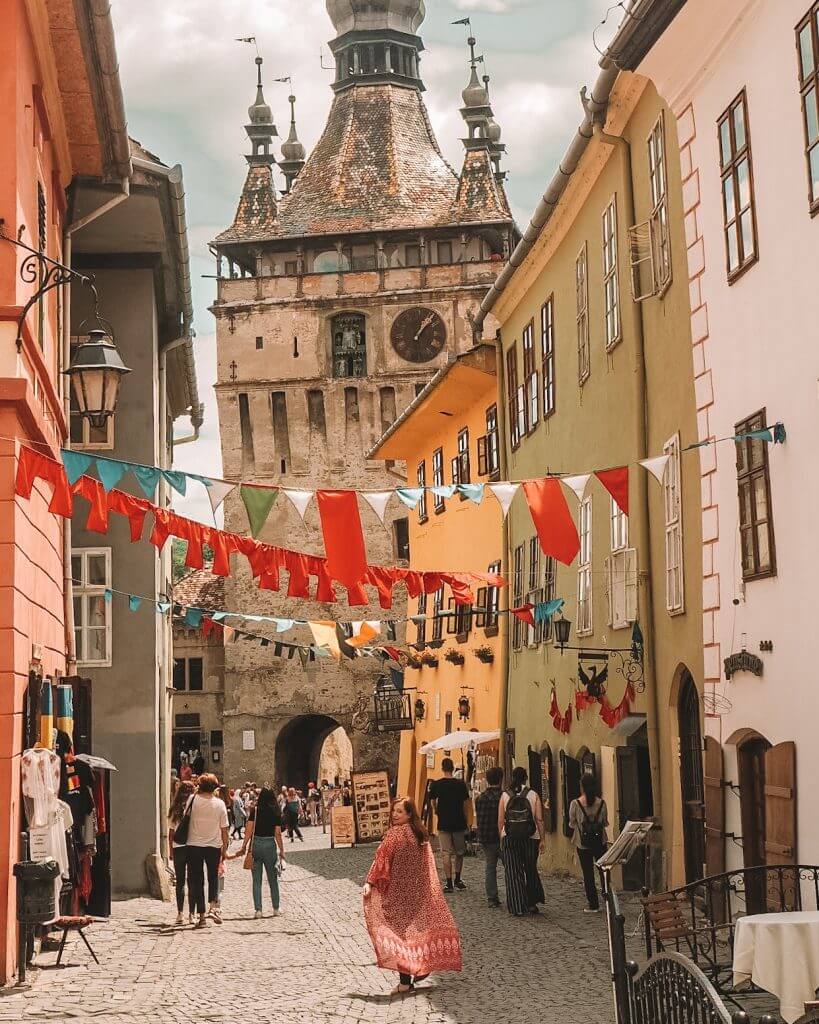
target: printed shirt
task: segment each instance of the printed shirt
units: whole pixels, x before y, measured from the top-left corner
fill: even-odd
[[[490,787],[477,797],[475,806],[477,831],[479,840],[482,844],[497,844],[501,841],[498,829],[498,810],[502,792],[500,787]]]

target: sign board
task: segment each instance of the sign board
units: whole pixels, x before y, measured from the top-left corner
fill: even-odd
[[[475,797],[487,789],[486,773],[490,768],[498,766],[500,745],[499,740],[491,740],[478,745],[476,750],[474,774],[472,781],[472,792]]]
[[[391,804],[388,773],[384,771],[352,773],[352,787],[357,841],[362,842],[377,841],[381,839],[389,827],[391,815]]]
[[[255,750],[255,730],[243,730],[242,735],[242,750],[251,751]]]
[[[330,814],[331,838],[331,848],[338,846],[354,846],[356,838],[355,820],[353,807],[336,804],[331,807]]]

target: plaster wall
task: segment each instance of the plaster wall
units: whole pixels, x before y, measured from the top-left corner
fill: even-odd
[[[172,714],[171,731],[182,733],[201,731],[207,742],[199,745],[206,760],[206,770],[216,773],[221,779],[224,773],[224,744],[216,745],[211,742],[212,732],[223,730],[224,682],[225,649],[222,637],[215,632],[204,639],[200,630],[187,629],[177,624],[173,630],[173,659],[201,658],[203,663],[203,687],[201,691],[175,691],[172,697]],[[177,727],[175,716],[193,713],[199,715],[199,730]]]

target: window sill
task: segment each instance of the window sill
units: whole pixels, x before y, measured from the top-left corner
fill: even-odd
[[[605,349],[607,353],[613,352],[621,343],[623,339],[621,333],[618,336],[608,343],[606,344]]]
[[[469,636],[468,632],[463,632],[465,633],[460,633],[455,636],[455,642],[461,644],[468,642],[468,636]]]
[[[727,280],[729,287],[731,286],[744,276],[745,273],[758,263],[758,254],[754,254],[753,258],[749,259],[739,267],[733,271],[729,271],[727,275]]]
[[[429,519],[428,515],[422,515],[424,516],[419,516],[418,523],[420,525],[426,524],[429,520]]]
[[[445,512],[446,508],[445,504],[440,506],[441,507],[435,507],[434,510],[434,515],[440,515]]]
[[[499,633],[499,628],[496,624],[495,626],[488,626],[484,628],[484,634],[486,638],[498,637]]]
[[[746,583],[765,579],[774,578],[778,575],[775,568],[773,569],[758,573],[749,575],[743,575],[743,582]]]
[[[488,480],[491,482],[495,482],[500,480],[500,470],[499,468],[496,470],[492,470],[488,475]]]

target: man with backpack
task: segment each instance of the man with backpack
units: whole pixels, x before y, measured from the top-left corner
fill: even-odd
[[[543,849],[545,834],[542,802],[536,792],[527,786],[528,775],[526,769],[520,766],[513,769],[511,788],[502,795],[499,805],[498,822],[506,881],[507,905],[509,912],[517,916],[539,913],[538,904],[545,902],[545,896],[537,868],[538,855]]]
[[[444,758],[441,765],[443,777],[432,782],[429,793],[431,802],[437,818],[439,841],[446,881],[444,888],[444,893],[453,893],[455,888],[463,891],[466,887],[461,878],[461,873],[465,848],[465,835],[467,827],[467,809],[470,798],[469,791],[464,780],[454,778],[454,762],[449,758]],[[455,877],[453,886],[453,861]]]
[[[601,857],[608,847],[607,829],[608,825],[607,807],[600,795],[596,778],[591,773],[585,773],[581,780],[581,796],[571,802],[569,812],[569,824],[573,831],[573,840],[583,875],[585,891],[588,903],[585,913],[598,913],[600,909],[595,872],[595,862]]]

